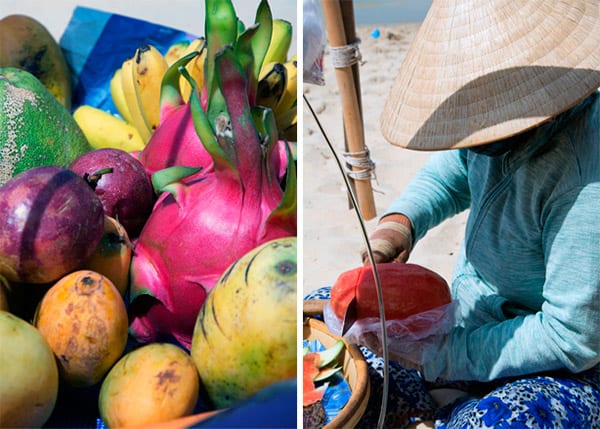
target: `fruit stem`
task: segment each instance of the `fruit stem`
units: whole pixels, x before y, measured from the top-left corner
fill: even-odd
[[[108,174],[114,172],[113,168],[109,167],[108,168],[104,168],[97,171],[91,174],[87,173],[84,174],[83,178],[90,186],[93,190],[95,190],[97,186],[99,181],[104,174]]]

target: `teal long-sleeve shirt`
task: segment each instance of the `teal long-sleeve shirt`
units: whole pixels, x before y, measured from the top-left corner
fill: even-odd
[[[530,133],[528,140],[504,155],[491,157],[466,149],[435,153],[384,214],[403,213],[412,221],[416,241],[423,237],[429,229],[461,211],[470,209],[465,234],[451,286],[453,298],[459,302],[459,316],[456,326],[424,366],[424,374],[426,379],[467,380],[485,381],[507,376],[515,376],[566,368],[573,373],[600,366],[600,205],[600,96],[596,92],[583,102]]]

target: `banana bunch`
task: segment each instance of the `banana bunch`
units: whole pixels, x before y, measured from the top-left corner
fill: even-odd
[[[137,129],[145,143],[149,140],[154,130],[158,127],[160,120],[160,90],[162,78],[168,67],[165,57],[153,45],[143,45],[137,49],[134,56],[125,60],[122,64],[121,68],[116,70],[110,82],[111,95],[116,108],[123,119]]]
[[[267,64],[262,68],[258,84],[256,102],[260,105],[271,108],[274,114],[280,136],[290,141],[297,141],[297,135],[296,131],[297,123],[297,59],[294,57],[284,63],[276,62]]]
[[[169,66],[178,59],[194,51],[200,52],[185,67],[201,88],[204,80],[204,65],[206,53],[206,46],[204,37],[190,41],[176,42],[169,47],[163,56],[153,45],[144,45],[139,47],[131,58],[126,59],[114,73],[110,81],[110,91],[113,102],[120,116],[116,116],[91,106],[81,106],[72,114],[93,148],[113,147],[131,152],[143,149],[160,122],[160,96],[162,79]],[[180,89],[183,99],[187,100],[191,92],[190,84],[182,77],[180,83]]]
[[[146,143],[160,123],[160,95],[162,79],[169,66],[182,57],[195,51],[200,53],[185,66],[188,72],[201,88],[204,83],[204,64],[206,56],[206,40],[201,37],[189,42],[176,42],[168,48],[164,56],[153,45],[143,45],[137,49],[134,56],[124,61],[120,69],[116,70],[110,84],[110,91],[115,106],[125,121],[137,128]],[[188,82],[182,77],[180,83],[180,91],[184,100],[189,99],[191,88]]]
[[[292,141],[297,141],[297,55],[287,58],[292,38],[292,25],[287,21],[280,19],[274,19],[272,23],[272,31],[270,43],[259,74],[256,103],[272,109],[275,117],[280,137]]]
[[[168,68],[176,61],[193,52],[199,53],[185,67],[200,89],[204,86],[207,49],[205,38],[200,37],[190,41],[176,42],[167,49],[164,55],[155,47],[151,45],[140,46],[132,57],[125,60],[119,69],[115,71],[110,81],[110,91],[113,102],[120,116],[115,116],[91,106],[82,106],[74,112],[74,118],[94,148],[110,147],[119,148],[130,152],[143,149],[160,123],[160,96],[162,79]],[[292,24],[282,19],[272,19],[271,38],[259,74],[256,100],[256,104],[271,108],[275,117],[280,137],[292,142],[297,141],[297,56],[287,58],[292,38]],[[179,91],[183,100],[187,101],[191,93],[191,87],[187,80],[182,76],[179,83]]]
[[[164,55],[152,45],[144,45],[138,48],[133,57],[125,60],[120,68],[115,71],[110,83],[110,90],[114,105],[124,121],[137,129],[146,144],[160,123],[160,95],[163,76],[171,64],[183,56],[195,51],[200,52],[186,67],[191,76],[202,86],[204,78],[204,61],[206,53],[205,38],[198,38],[190,42],[177,42],[170,46]],[[184,99],[189,98],[191,88],[186,80],[182,78],[180,84],[180,91]]]

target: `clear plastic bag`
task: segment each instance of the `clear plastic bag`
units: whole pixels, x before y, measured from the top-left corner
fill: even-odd
[[[428,360],[443,341],[455,324],[458,302],[453,302],[413,315],[401,320],[385,320],[388,344],[389,359],[407,361],[417,365],[422,365]],[[380,318],[365,318],[356,321],[345,334],[344,338],[348,343],[366,346],[374,352],[380,354],[382,349],[382,335]],[[328,303],[323,310],[324,321],[331,333],[341,336],[342,321],[335,314]]]
[[[323,72],[323,57],[326,44],[325,28],[322,13],[319,4],[316,0],[304,0],[303,7],[303,82],[323,86],[325,83]]]

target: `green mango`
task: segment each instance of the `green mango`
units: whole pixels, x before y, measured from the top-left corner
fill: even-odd
[[[85,136],[69,112],[48,90],[38,79],[29,72],[16,68],[0,68],[0,187],[16,174],[34,167],[49,165],[56,165],[66,168],[77,157],[92,150]]]

